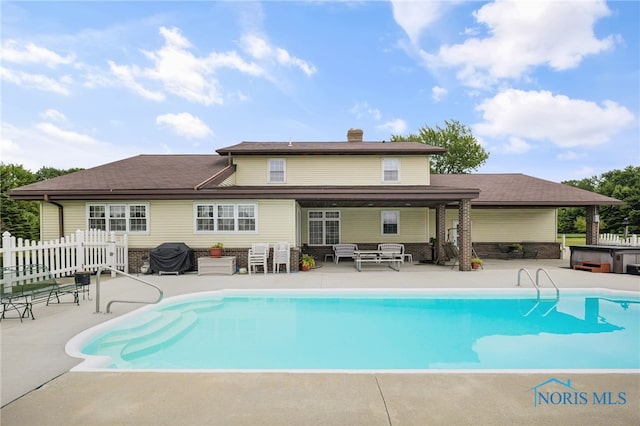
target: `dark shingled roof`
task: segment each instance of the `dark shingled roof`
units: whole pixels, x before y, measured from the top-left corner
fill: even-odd
[[[311,189],[307,186],[219,186],[223,181],[235,172],[235,166],[229,166],[229,157],[212,154],[201,155],[140,155],[14,189],[8,193],[15,199],[36,200],[193,199],[217,198],[238,199],[242,198],[295,199],[305,206],[323,206],[340,205],[367,206],[372,202],[375,206],[393,205],[432,206],[443,202],[447,203],[466,198],[471,199],[473,207],[492,206],[516,207],[521,206],[552,206],[559,207],[597,205],[620,205],[624,202],[584,190],[520,174],[477,174],[431,175],[431,186],[382,186],[378,185],[350,187],[342,186],[318,186]],[[370,143],[340,142],[340,146],[351,145],[366,145]],[[426,147],[422,144],[407,143],[413,147]],[[376,144],[379,145],[406,145],[403,143]],[[314,150],[316,144],[324,145],[337,143],[314,143]],[[235,147],[255,145],[242,143]],[[232,146],[229,151],[237,152]]]
[[[354,155],[414,155],[418,154],[429,155],[446,153],[447,149],[416,142],[290,142],[242,142],[236,145],[219,149],[216,152],[222,155]]]
[[[560,207],[594,205],[624,205],[623,201],[570,186],[537,178],[522,174],[431,174],[431,184],[456,187],[472,187],[480,189],[480,197],[472,201],[472,206],[502,206],[506,205],[519,206],[555,206]]]

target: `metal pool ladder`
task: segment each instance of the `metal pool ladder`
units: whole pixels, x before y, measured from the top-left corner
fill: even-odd
[[[112,300],[107,304],[106,309],[107,314],[111,313],[110,308],[112,303],[130,303],[153,304],[160,302],[163,298],[163,292],[161,288],[147,281],[119,270],[106,266],[104,266],[99,268],[97,272],[96,289],[96,309],[95,313],[100,313],[100,278],[102,270],[105,269],[117,274],[123,275],[127,277],[135,280],[152,287],[158,290],[159,294],[157,300],[149,302],[149,301],[120,300]]]
[[[540,273],[543,272],[551,283],[555,289],[556,293],[556,298],[554,303],[542,316],[548,315],[557,305],[559,301],[560,295],[559,289],[558,287],[550,276],[547,270],[543,268],[537,268],[535,276],[535,281],[529,272],[526,268],[520,268],[518,272],[517,278],[517,282],[516,286],[521,287],[521,273],[524,271],[535,288],[537,293],[537,297],[536,304],[524,315],[525,317],[532,313],[541,303],[540,282]]]

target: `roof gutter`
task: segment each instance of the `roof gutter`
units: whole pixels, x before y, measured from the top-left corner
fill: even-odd
[[[59,237],[62,238],[64,237],[64,217],[63,206],[60,204],[56,202],[50,200],[50,198],[48,194],[44,194],[44,201],[54,205],[58,207],[58,221],[59,233]]]

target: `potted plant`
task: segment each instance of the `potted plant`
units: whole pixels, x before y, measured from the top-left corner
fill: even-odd
[[[483,260],[477,257],[473,257],[471,260],[472,269],[479,269],[483,263]]]
[[[218,242],[209,248],[211,257],[221,257],[224,245],[222,242]]]
[[[315,267],[315,258],[309,255],[305,254],[301,257],[300,264],[300,269],[303,271],[307,271],[314,267]]]

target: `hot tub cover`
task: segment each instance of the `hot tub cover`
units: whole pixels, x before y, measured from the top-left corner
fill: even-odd
[[[193,250],[184,243],[163,243],[150,251],[149,256],[150,271],[155,272],[175,272],[182,273],[193,269],[195,263]]]

